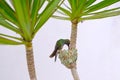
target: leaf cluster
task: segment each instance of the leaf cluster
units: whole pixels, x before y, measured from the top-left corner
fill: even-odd
[[[103,0],[98,2],[97,0],[65,0],[67,1],[62,0],[10,0],[10,2],[9,2],[5,0],[0,0],[0,23],[1,27],[3,27],[16,33],[19,34],[20,37],[13,36],[6,34],[0,33],[0,44],[15,45],[26,44],[27,42],[31,42],[36,34],[39,30],[51,16],[58,19],[67,20],[71,21],[76,20],[79,22],[85,20],[89,20],[98,19],[115,16],[120,15],[120,7],[111,8],[106,10],[104,10],[105,8],[110,6],[116,3],[120,2],[120,0]],[[60,14],[53,14],[55,11],[59,13]],[[64,1],[64,3],[62,2]]]
[[[55,11],[59,4],[60,4],[61,0],[52,0],[48,2],[46,1],[48,0],[10,0],[10,2],[9,2],[5,0],[0,0],[0,23],[1,27],[3,27],[16,33],[20,35],[20,37],[17,37],[6,34],[0,33],[0,44],[6,44],[13,45],[26,44],[26,42],[31,42],[35,35],[38,31],[52,15]]]
[[[102,0],[98,2],[97,0],[68,0],[62,4],[64,5],[60,7],[59,8],[57,11],[59,14],[55,15],[53,15],[53,17],[59,19],[63,20],[67,20],[71,21],[75,19],[77,19],[78,22],[85,20],[89,20],[98,19],[109,17],[120,15],[120,7],[111,8],[109,9],[105,9],[105,8],[110,6],[116,3],[120,2],[120,0]],[[68,5],[65,4],[70,4]]]

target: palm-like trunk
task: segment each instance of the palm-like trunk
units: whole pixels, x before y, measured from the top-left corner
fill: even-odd
[[[76,45],[77,33],[77,24],[78,24],[77,20],[76,20],[72,21],[71,35],[70,40],[70,45],[69,49],[76,49]],[[74,64],[70,64],[75,67],[71,68],[71,72],[73,76],[74,80],[80,80],[77,70],[77,68],[76,63],[72,63]]]
[[[26,56],[28,69],[29,74],[30,78],[30,80],[37,80],[35,69],[34,61],[33,50],[32,44],[33,43],[29,42],[28,43],[26,46]]]

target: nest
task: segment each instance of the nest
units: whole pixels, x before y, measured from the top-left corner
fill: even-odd
[[[59,53],[59,58],[62,64],[66,66],[68,68],[72,68],[76,66],[77,54],[77,50],[75,49],[71,49],[73,50],[60,50]]]

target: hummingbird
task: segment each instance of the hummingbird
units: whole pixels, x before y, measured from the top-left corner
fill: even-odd
[[[57,51],[62,49],[65,44],[69,47],[70,41],[69,39],[59,39],[56,43],[54,50],[50,56],[49,57],[51,58],[55,56],[55,62],[57,58]]]

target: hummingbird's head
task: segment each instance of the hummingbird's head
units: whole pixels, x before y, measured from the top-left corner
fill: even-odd
[[[69,39],[65,39],[65,43],[68,47],[70,43],[70,40]]]

